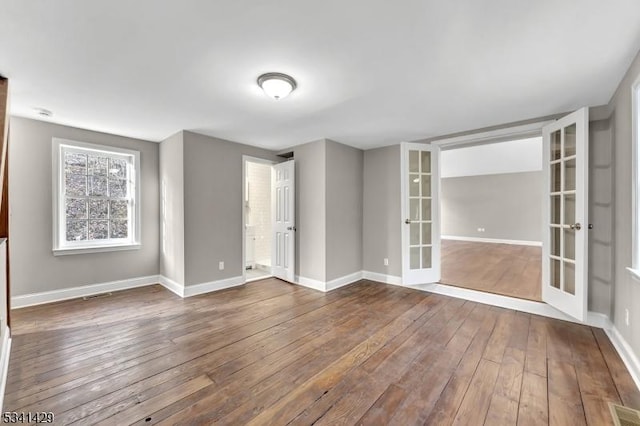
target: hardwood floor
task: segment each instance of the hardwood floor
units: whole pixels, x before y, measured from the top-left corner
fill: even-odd
[[[5,411],[53,411],[57,424],[115,425],[124,424],[281,424],[446,425],[611,424],[607,400],[640,408],[640,394],[603,330],[409,289],[364,281],[325,294],[270,278],[216,293],[181,299],[158,285],[114,293],[111,297],[72,301],[15,310],[13,320],[14,337],[4,407]]]
[[[448,240],[442,240],[442,272],[441,283],[487,292],[536,301],[541,301],[541,247]]]

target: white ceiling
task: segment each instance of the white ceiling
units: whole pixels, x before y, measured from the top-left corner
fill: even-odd
[[[441,151],[441,176],[444,178],[510,173],[542,171],[542,137],[524,139],[458,148]]]
[[[358,147],[367,148],[521,120],[607,103],[640,46],[640,0],[460,0],[456,1],[428,0],[328,0],[311,2],[300,0],[188,0],[172,1],[0,0],[0,73],[10,78],[13,115],[37,117],[32,108],[41,107],[54,111],[53,122],[157,141],[185,129],[264,147],[279,149],[320,138],[329,138]],[[298,89],[281,102],[267,99],[254,82],[261,72],[288,72],[298,81]]]

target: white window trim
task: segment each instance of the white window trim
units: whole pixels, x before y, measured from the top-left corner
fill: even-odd
[[[631,93],[632,104],[632,180],[632,265],[626,269],[639,280],[640,278],[640,181],[640,87],[640,76],[639,75],[631,86],[632,94]]]
[[[76,141],[58,138],[52,138],[52,169],[53,231],[53,255],[65,255],[78,254],[125,250],[135,250],[141,248],[141,205],[140,152],[122,148]],[[116,243],[111,240],[104,243],[89,242],[85,245],[65,246],[61,244],[63,235],[59,235],[62,229],[61,222],[66,216],[64,212],[64,198],[61,193],[63,186],[64,172],[61,151],[62,146],[68,146],[72,148],[83,148],[108,153],[115,153],[133,156],[133,170],[131,177],[135,191],[133,199],[132,238],[125,243],[120,242]]]

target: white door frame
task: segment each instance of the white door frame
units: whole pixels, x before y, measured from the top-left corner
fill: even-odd
[[[242,185],[241,210],[242,224],[241,222],[242,234],[242,279],[243,283],[247,283],[246,274],[246,225],[245,199],[246,183],[246,164],[249,162],[269,165],[270,166],[277,164],[277,162],[253,156],[243,155],[242,158]],[[269,182],[269,189],[271,192],[271,182]]]

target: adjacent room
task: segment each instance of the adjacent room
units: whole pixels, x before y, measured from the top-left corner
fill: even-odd
[[[442,276],[440,282],[465,288],[526,299],[541,301],[542,278],[541,273],[542,262],[543,204],[542,138],[538,137],[509,141],[502,141],[450,149],[442,152],[441,160],[442,252]]]
[[[164,1],[0,0],[0,409],[4,423],[80,425],[614,425],[640,423],[640,2],[635,0],[526,2],[405,0],[297,1]]]

